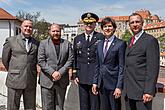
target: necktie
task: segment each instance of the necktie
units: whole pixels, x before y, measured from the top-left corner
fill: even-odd
[[[104,44],[105,42],[105,47],[103,53],[104,53],[104,57],[105,57],[108,50],[108,41],[110,40],[106,39],[105,38]]]
[[[26,40],[25,45],[25,47],[27,51],[28,53],[30,49],[29,39],[25,38],[25,42]]]
[[[133,36],[132,35],[131,40],[129,47],[130,48],[133,46],[135,38],[135,36]]]
[[[87,45],[89,45],[90,40],[90,36],[87,36]]]

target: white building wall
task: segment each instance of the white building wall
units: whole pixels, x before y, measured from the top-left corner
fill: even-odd
[[[14,21],[10,21],[11,25],[11,36],[17,35],[16,34],[15,30],[16,26],[16,25]]]
[[[9,24],[9,20],[0,20],[0,58],[2,58],[2,53],[3,45],[5,41],[6,38],[10,36],[9,33],[10,35],[10,29],[8,28],[10,28]],[[16,27],[20,27],[18,25],[20,24],[16,23],[15,22],[14,20],[10,20],[11,30],[11,36],[14,36],[16,34],[15,29]]]
[[[165,56],[160,56],[160,66],[165,66]]]
[[[0,40],[1,38],[0,43],[0,59],[2,56],[2,51],[3,45],[5,41],[5,40],[9,35],[9,25],[8,21],[0,21]]]

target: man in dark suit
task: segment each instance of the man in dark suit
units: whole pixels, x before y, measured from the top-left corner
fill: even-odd
[[[153,37],[154,36],[148,34],[142,29],[143,25],[143,19],[140,14],[134,13],[133,14],[129,16],[129,26],[133,33],[133,37],[129,40],[128,47],[126,48],[125,61],[125,67],[124,86],[124,91],[123,93],[125,97],[126,105],[126,110],[151,110],[152,108],[152,100],[155,94],[157,78],[158,78],[159,68],[159,45],[157,39]]]
[[[79,85],[79,90],[80,106],[80,110],[99,110],[99,97],[92,94],[91,88],[92,86],[94,72],[95,68],[96,60],[96,48],[97,44],[101,39],[102,35],[101,37],[100,33],[94,31],[96,24],[96,23],[99,19],[97,15],[89,12],[90,13],[84,13],[81,17],[82,20],[84,24],[85,33],[83,33],[75,37],[74,42],[74,58],[75,56],[74,63],[74,68],[77,68],[76,78],[75,78],[74,82]]]
[[[121,110],[121,98],[120,98],[123,85],[123,81],[124,63],[124,58],[125,54],[126,42],[119,39],[114,35],[116,28],[117,27],[115,21],[111,18],[107,17],[103,19],[101,23],[101,29],[103,30],[103,34],[105,38],[104,40],[98,43],[97,48],[97,52],[96,57],[97,63],[96,70],[93,82],[92,92],[96,95],[97,95],[99,91],[100,94],[101,104],[101,110]]]
[[[44,110],[56,110],[56,106],[57,104],[60,110],[64,110],[64,103],[66,90],[67,86],[69,83],[69,77],[68,70],[71,65],[72,65],[73,59],[73,53],[72,49],[71,44],[70,42],[61,38],[61,27],[57,24],[52,24],[49,31],[50,36],[48,39],[41,41],[38,51],[38,63],[41,68],[41,72],[39,82],[41,86],[41,90],[42,108]]]
[[[6,86],[8,87],[7,102],[7,110],[19,110],[20,104],[20,99],[23,94],[24,108],[27,110],[35,110],[36,102],[36,92],[37,72],[37,66],[36,68],[37,60],[38,42],[33,38],[31,36],[33,29],[33,25],[32,21],[28,20],[24,20],[22,23],[21,28],[21,34],[16,36],[7,38],[3,48],[2,57],[2,61],[8,73],[6,81]]]

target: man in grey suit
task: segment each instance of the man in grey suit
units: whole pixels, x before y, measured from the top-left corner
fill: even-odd
[[[24,106],[25,110],[35,110],[36,102],[36,96],[37,68],[36,66],[37,62],[38,42],[33,38],[31,36],[33,29],[33,25],[32,21],[28,20],[24,20],[22,23],[21,28],[21,34],[16,36],[7,38],[3,48],[2,59],[2,61],[8,73],[6,81],[6,86],[8,87],[7,102],[7,110],[19,110],[20,102],[21,95],[23,95]]]
[[[58,105],[58,107],[60,110],[64,110],[63,105],[64,107],[64,102],[67,85],[69,84],[69,76],[68,71],[69,67],[71,67],[73,60],[73,55],[71,43],[61,38],[61,27],[57,24],[52,24],[49,31],[50,36],[48,39],[41,41],[38,52],[38,64],[39,64],[41,68],[41,72],[39,82],[41,86],[41,91],[42,105],[42,109],[45,110],[56,110],[56,105]]]
[[[143,25],[143,19],[140,14],[134,13],[133,14],[129,16],[129,26],[133,33],[133,37],[129,40],[128,45],[127,49],[126,47],[125,62],[124,87],[124,91],[123,93],[125,97],[126,105],[126,110],[151,110],[152,108],[152,100],[155,94],[155,88],[159,71],[159,45],[157,39],[153,37],[154,36],[148,34],[142,29]]]

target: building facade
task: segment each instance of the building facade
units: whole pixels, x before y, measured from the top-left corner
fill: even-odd
[[[148,27],[148,26],[145,25],[152,24],[165,24],[163,23],[159,23],[161,22],[160,18],[156,15],[152,15],[149,10],[140,9],[142,10],[134,11],[139,14],[143,17],[144,21],[144,31],[145,29],[147,33],[151,33],[152,30],[152,35],[157,35],[155,36],[156,38],[159,37],[164,33],[165,33],[164,28],[164,26],[160,27],[160,26],[156,28],[161,28],[160,30]],[[115,34],[117,36],[120,38],[122,38],[126,31],[126,30],[130,30],[129,27],[129,16],[107,16],[112,18],[116,21],[117,27]],[[81,20],[79,20],[78,25],[78,34],[82,33],[84,32],[83,28],[83,24]],[[96,31],[101,32],[100,24],[103,18],[100,18],[98,24],[96,28]],[[157,30],[160,32],[158,34]]]
[[[165,52],[160,52],[160,66],[161,66],[165,67]]]
[[[0,38],[1,36],[0,45],[0,59],[2,56],[2,51],[3,45],[5,41],[6,38],[9,37],[17,35],[20,33],[20,29],[21,21],[19,20],[14,16],[13,16],[4,10],[5,9],[0,8]]]
[[[145,24],[144,30],[148,33],[152,35],[157,38],[158,38],[164,34],[165,34],[165,21],[161,21],[163,22],[150,23],[146,25]]]
[[[73,40],[76,35],[77,37],[78,31],[78,26],[74,25],[73,26],[65,25],[63,26],[62,27],[62,38],[69,40],[72,44],[73,42]]]

